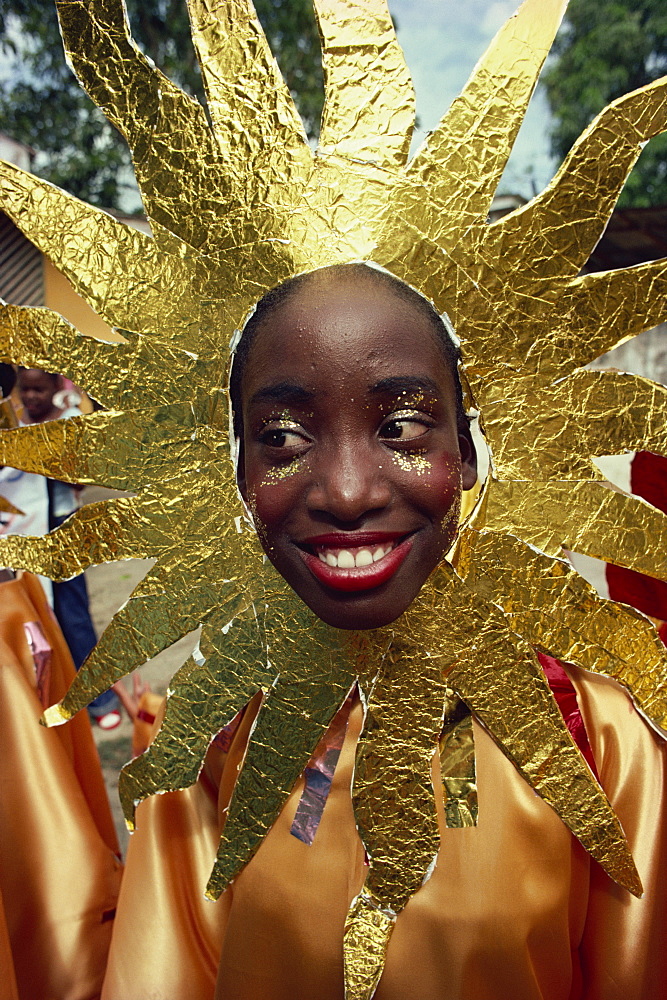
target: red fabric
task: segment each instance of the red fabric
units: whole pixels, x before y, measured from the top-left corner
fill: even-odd
[[[631,605],[644,614],[662,620],[667,620],[667,582],[649,577],[624,567],[608,564],[606,568],[606,576],[610,598],[616,601]],[[667,458],[645,451],[636,452],[631,467],[631,492],[667,514]],[[659,633],[664,642],[667,638],[667,630],[663,628]]]
[[[575,689],[562,664],[556,659],[538,651],[537,655],[550,687],[571,736],[584,757],[595,777],[599,780],[597,769],[584,723],[579,706]]]
[[[155,722],[156,716],[153,714],[143,709],[137,711],[136,718],[147,723],[151,725]]]
[[[667,582],[649,577],[632,570],[614,565],[608,564],[606,568],[606,576],[610,599],[631,605],[642,613],[661,620],[667,620]]]
[[[649,503],[663,512],[667,514],[667,457],[644,451],[636,453],[631,465],[631,489],[632,493],[641,497]]]

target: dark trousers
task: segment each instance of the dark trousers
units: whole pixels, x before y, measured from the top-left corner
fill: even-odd
[[[76,669],[78,670],[96,643],[97,639],[89,612],[89,602],[85,576],[82,574],[67,581],[53,583],[54,612],[69,648]],[[108,690],[93,700],[88,707],[91,716],[97,718],[118,707],[118,698],[113,690]],[[66,517],[50,518],[52,529],[64,521]]]

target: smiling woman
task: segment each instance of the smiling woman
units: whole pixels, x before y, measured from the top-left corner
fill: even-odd
[[[375,628],[391,623],[404,612],[454,541],[460,508],[461,490],[473,487],[476,477],[474,451],[467,420],[463,414],[455,348],[433,307],[398,280],[363,265],[344,265],[315,272],[282,288],[272,303],[260,307],[240,343],[232,376],[232,399],[240,441],[238,476],[241,491],[253,515],[263,547],[276,568],[308,606],[328,624],[344,629]]]

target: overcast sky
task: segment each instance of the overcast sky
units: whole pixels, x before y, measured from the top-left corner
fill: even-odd
[[[496,32],[519,5],[519,0],[389,0],[390,9],[398,24],[398,36],[412,75],[421,127],[417,141],[436,125],[442,115],[463,87],[473,68]],[[527,197],[533,195],[533,181],[537,190],[541,190],[554,174],[556,166],[549,153],[549,142],[547,134],[548,106],[539,89],[534,96],[501,185],[503,191],[520,193]]]

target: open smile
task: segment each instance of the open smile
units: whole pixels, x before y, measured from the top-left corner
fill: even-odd
[[[395,574],[407,556],[412,546],[412,536],[401,533],[374,532],[370,533],[339,533],[313,537],[298,545],[299,553],[314,576],[322,583],[334,589],[349,592],[371,589],[383,584]]]

